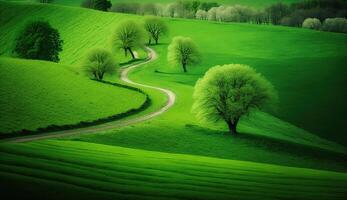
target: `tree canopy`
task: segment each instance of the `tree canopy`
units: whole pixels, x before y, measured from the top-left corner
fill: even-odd
[[[94,49],[89,52],[83,65],[84,68],[88,75],[92,75],[93,77],[94,78],[101,81],[106,73],[112,74],[116,69],[118,65],[115,60],[112,56],[110,52],[104,49]]]
[[[151,44],[152,38],[155,42],[157,45],[160,37],[168,32],[168,28],[164,21],[158,17],[146,17],[144,20],[144,26],[149,36],[149,39],[148,44]]]
[[[199,79],[195,86],[195,90],[193,95],[194,99],[193,110],[199,120],[208,121],[215,121],[224,120],[228,127],[231,134],[236,136],[237,132],[236,127],[241,117],[256,109],[261,109],[266,103],[270,103],[277,98],[276,92],[270,82],[267,81],[263,76],[247,65],[233,64],[211,67],[206,73],[203,78]]]
[[[22,30],[17,38],[16,45],[14,50],[20,57],[28,59],[35,59],[51,61],[58,62],[59,60],[59,53],[62,49],[63,40],[60,39],[60,35],[57,29],[54,29],[48,22],[44,21],[34,21],[27,24],[23,30]]]
[[[143,29],[140,25],[135,22],[131,20],[127,20],[120,23],[116,29],[116,30],[113,36],[113,45],[116,49],[120,49],[124,51],[125,56],[127,56],[128,51],[130,53],[133,59],[135,59],[135,56],[133,52],[133,49],[142,47],[144,44],[144,36],[145,34]]]
[[[187,72],[186,66],[197,64],[200,60],[201,56],[198,50],[197,46],[191,38],[187,37],[177,36],[179,37],[174,37],[171,43],[168,47],[168,61],[173,65],[179,65],[183,67],[184,72]]]

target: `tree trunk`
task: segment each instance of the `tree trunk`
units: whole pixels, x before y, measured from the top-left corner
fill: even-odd
[[[158,42],[158,38],[155,38],[155,43],[157,46]]]
[[[124,48],[125,57],[127,57],[127,48]]]
[[[130,49],[132,48],[128,48],[129,51],[133,59],[135,59],[135,56],[132,50]]]
[[[185,73],[187,72],[186,65],[187,64],[183,63],[182,66]]]
[[[148,44],[149,46],[151,43],[151,37],[149,37]]]
[[[228,122],[227,122],[229,130],[229,132],[230,132],[232,136],[237,136],[237,127],[238,121],[237,119],[234,123],[230,121]]]

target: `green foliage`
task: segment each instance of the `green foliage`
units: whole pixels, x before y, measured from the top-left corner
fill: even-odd
[[[85,62],[83,66],[88,74],[88,75],[92,75],[95,79],[102,80],[106,72],[107,73],[112,74],[115,72],[117,64],[112,55],[110,52],[104,49],[92,49],[88,54]]]
[[[322,30],[327,31],[336,32],[347,33],[347,19],[345,18],[328,18],[323,22],[322,29]]]
[[[187,72],[186,66],[197,64],[200,60],[200,54],[196,45],[192,39],[187,37],[178,36],[173,38],[171,43],[168,47],[168,60],[171,64],[176,65],[181,65],[183,68],[184,72]]]
[[[29,23],[25,26],[24,30],[22,30],[17,39],[16,44],[15,51],[20,57],[28,59],[35,59],[51,61],[58,62],[59,60],[59,52],[62,51],[62,46],[63,42],[60,38],[60,35],[57,29],[52,28],[48,22],[44,21],[35,21]]]
[[[306,19],[305,19],[302,25],[303,28],[313,29],[318,30],[320,29],[322,24],[321,23],[319,19],[315,18],[308,18]]]
[[[144,43],[144,36],[145,34],[143,29],[140,25],[135,22],[131,20],[128,20],[121,22],[117,27],[113,36],[112,44],[116,49],[120,49],[124,51],[125,57],[129,51],[133,59],[135,59],[135,54],[134,56],[133,49],[135,48],[139,48],[143,47]]]
[[[254,109],[261,109],[266,104],[277,98],[272,85],[263,77],[253,69],[246,65],[230,64],[229,65],[217,66],[210,68],[206,73],[203,78],[199,79],[195,86],[193,110],[199,120],[210,120],[215,121],[224,120],[228,125],[229,129],[232,134],[237,134],[236,127],[241,117],[247,114]]]
[[[83,7],[99,10],[104,11],[106,11],[112,7],[112,5],[111,1],[107,0],[84,0],[81,5]]]
[[[151,39],[155,40],[155,44],[159,44],[158,43],[160,37],[168,32],[168,27],[164,21],[158,17],[145,17],[144,22],[144,26],[149,36],[149,39],[148,44],[151,44]]]

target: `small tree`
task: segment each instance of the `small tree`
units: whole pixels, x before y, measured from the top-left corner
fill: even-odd
[[[191,38],[178,36],[178,37],[173,38],[172,42],[171,43],[168,47],[168,61],[174,65],[181,65],[185,73],[186,72],[187,72],[186,66],[191,65],[198,63],[200,60],[200,54],[196,45]]]
[[[104,49],[92,49],[88,54],[86,58],[86,60],[83,66],[87,74],[94,76],[92,77],[98,80],[102,80],[103,78],[106,73],[112,74],[115,70],[118,65],[114,59],[113,58],[110,52]]]
[[[319,30],[321,27],[321,23],[319,19],[315,18],[309,18],[305,19],[302,25],[303,29],[304,28]]]
[[[129,20],[121,22],[116,29],[113,40],[113,43],[116,49],[120,49],[124,51],[125,57],[129,51],[133,59],[135,59],[135,56],[132,49],[142,47],[144,43],[144,31],[142,27],[133,21]]]
[[[44,21],[35,21],[27,24],[22,32],[21,31],[17,39],[15,48],[14,50],[20,57],[28,59],[35,59],[52,61],[57,62],[59,61],[59,52],[62,51],[62,46],[63,42],[60,37],[58,30],[53,28],[48,22]]]
[[[206,73],[202,79],[199,79],[195,86],[193,110],[199,120],[214,120],[212,121],[224,120],[228,126],[229,130],[232,135],[237,135],[237,126],[240,118],[254,109],[260,109],[267,103],[276,98],[276,94],[270,82],[269,82],[262,76],[250,67],[245,65],[233,64],[228,64],[230,65],[217,66],[210,68]]]
[[[158,44],[159,38],[163,35],[167,33],[168,29],[167,25],[158,17],[146,17],[144,20],[144,26],[149,36],[149,39],[148,44],[151,44],[151,40],[153,39],[155,40],[155,44]]]

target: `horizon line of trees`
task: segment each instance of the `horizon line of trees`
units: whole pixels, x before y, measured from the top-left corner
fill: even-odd
[[[116,12],[143,15],[151,15],[176,18],[186,18],[224,22],[239,22],[259,24],[268,24],[298,27],[302,27],[305,19],[312,18],[319,19],[321,23],[335,28],[316,29],[318,30],[340,32],[346,33],[347,21],[347,0],[310,0],[302,1],[290,4],[276,3],[264,8],[256,9],[248,6],[236,5],[221,5],[215,2],[193,0],[191,1],[177,0],[176,2],[167,4],[153,3],[116,3],[111,7],[110,12]],[[329,19],[326,23],[326,19]]]

